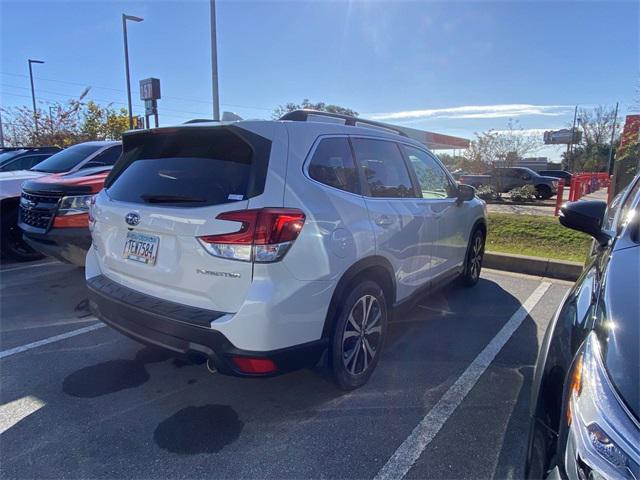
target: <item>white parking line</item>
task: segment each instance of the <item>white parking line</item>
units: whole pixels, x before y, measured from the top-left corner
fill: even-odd
[[[0,274],[7,272],[21,270],[23,270],[31,268],[35,268],[45,266],[58,264],[59,265],[64,265],[63,263],[55,261],[49,261],[51,262],[46,262],[15,267],[10,268],[0,269]]]
[[[20,353],[45,345],[53,343],[76,336],[96,330],[105,326],[103,323],[99,323],[68,332],[24,345],[6,350],[0,352],[0,359],[5,358]]]
[[[424,450],[435,437],[442,427],[472,389],[506,343],[551,286],[551,282],[542,282],[519,308],[491,341],[480,353],[414,429],[377,474],[374,480],[381,480],[402,479],[409,471]]]

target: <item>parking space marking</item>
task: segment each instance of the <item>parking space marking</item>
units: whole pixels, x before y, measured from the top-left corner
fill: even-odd
[[[425,449],[434,438],[449,418],[475,385],[497,355],[533,309],[539,302],[552,284],[546,281],[540,283],[534,291],[512,316],[497,334],[478,355],[451,387],[444,394],[437,403],[424,417],[376,475],[374,480],[382,480],[401,479],[406,475]]]
[[[12,271],[25,270],[25,269],[34,268],[51,265],[64,265],[63,263],[55,261],[51,261],[49,262],[45,262],[37,264],[27,265],[2,269],[0,269],[0,274]]]
[[[30,395],[15,400],[3,405],[0,405],[0,434],[4,433],[23,419],[41,409],[45,404],[42,400],[36,397]]]
[[[68,332],[24,345],[6,350],[0,352],[0,359],[1,359],[20,353],[45,345],[57,342],[99,329],[106,325],[102,323],[98,323],[92,325]]]

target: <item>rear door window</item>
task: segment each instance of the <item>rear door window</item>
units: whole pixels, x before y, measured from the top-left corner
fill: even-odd
[[[172,129],[161,131],[130,134],[124,137],[124,148],[122,156],[115,166],[105,184],[109,196],[114,200],[137,203],[161,204],[184,207],[220,204],[248,199],[263,192],[271,144],[270,140],[243,129],[231,126],[207,128],[200,127]]]
[[[352,138],[352,143],[357,162],[363,171],[365,180],[368,186],[369,195],[373,197],[400,198],[413,198],[417,196],[412,183],[406,164],[397,144],[389,141],[363,138]]]
[[[310,177],[315,180],[326,185],[345,191],[353,193],[360,193],[358,174],[352,154],[348,139],[344,137],[322,139],[318,145],[309,164],[308,171]]]

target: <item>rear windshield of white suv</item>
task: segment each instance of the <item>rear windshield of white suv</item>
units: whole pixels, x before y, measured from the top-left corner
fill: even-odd
[[[231,127],[185,127],[130,134],[123,138],[123,154],[116,164],[105,184],[109,197],[118,201],[184,207],[202,206],[227,203],[247,199],[263,193],[271,144],[269,140],[241,128]]]

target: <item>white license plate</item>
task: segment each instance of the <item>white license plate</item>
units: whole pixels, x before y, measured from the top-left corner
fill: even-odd
[[[154,265],[156,261],[156,257],[159,243],[159,237],[142,233],[129,231],[127,235],[123,255],[125,259],[136,261],[149,265]]]

